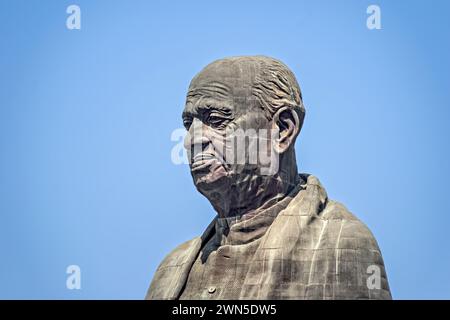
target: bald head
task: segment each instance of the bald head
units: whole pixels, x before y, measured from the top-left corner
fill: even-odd
[[[235,57],[230,57],[214,61],[208,65],[192,79],[187,97],[188,101],[194,101],[201,97],[207,98],[213,96],[224,101],[237,102],[243,103],[250,108],[262,108],[269,121],[277,111],[282,107],[286,107],[293,108],[297,113],[302,124],[305,112],[302,101],[301,91],[294,75],[285,64],[276,59],[264,56],[239,56]]]

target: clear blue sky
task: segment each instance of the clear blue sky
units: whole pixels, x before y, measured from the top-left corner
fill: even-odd
[[[224,56],[262,54],[281,59],[294,71],[302,88],[307,112],[304,127],[296,146],[300,171],[315,174],[326,188],[330,197],[343,203],[367,224],[377,238],[384,257],[393,296],[398,299],[450,298],[450,203],[448,194],[450,177],[450,80],[449,19],[450,5],[447,1],[185,1],[0,1],[0,298],[58,298],[62,299],[97,298],[143,298],[156,267],[167,253],[177,245],[201,233],[214,215],[211,205],[194,188],[187,166],[171,163],[170,152],[174,145],[170,138],[172,130],[182,127],[181,114],[189,81],[205,64]],[[374,3],[381,7],[382,30],[368,30],[366,26],[366,7]],[[81,290],[66,290],[66,266],[77,264],[82,270]],[[74,3],[81,7],[81,30],[69,30],[65,27],[67,6]]]

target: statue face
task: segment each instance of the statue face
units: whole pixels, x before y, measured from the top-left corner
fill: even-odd
[[[258,149],[257,144],[269,146],[271,142],[267,139],[271,126],[257,100],[250,93],[253,73],[249,70],[242,70],[242,66],[236,65],[229,61],[220,61],[208,66],[198,75],[191,82],[183,115],[183,121],[188,133],[185,140],[185,145],[190,163],[191,173],[195,184],[199,191],[208,197],[214,193],[224,191],[236,185],[250,175],[256,174],[260,165],[259,157],[255,157],[255,152],[265,152],[266,158],[270,148]],[[261,144],[261,135],[265,136]]]

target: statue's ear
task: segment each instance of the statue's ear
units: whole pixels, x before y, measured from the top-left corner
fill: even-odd
[[[287,107],[282,107],[277,111],[273,117],[272,128],[279,132],[274,138],[273,143],[274,149],[276,152],[281,154],[285,152],[291,145],[295,143],[295,140],[300,130],[301,124],[297,112],[293,108]]]

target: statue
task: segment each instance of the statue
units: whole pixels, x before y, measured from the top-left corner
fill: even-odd
[[[314,175],[298,174],[294,144],[302,126],[305,114],[301,91],[293,73],[281,61],[263,56],[244,56],[221,59],[209,64],[191,80],[182,119],[188,132],[184,142],[194,183],[199,192],[209,200],[217,214],[202,235],[180,245],[165,258],[157,269],[145,299],[392,299],[382,257],[376,241],[369,229],[341,204],[328,198],[325,189]]]

